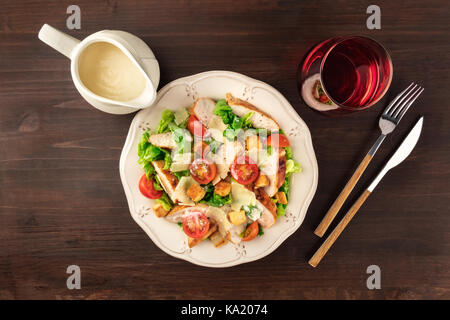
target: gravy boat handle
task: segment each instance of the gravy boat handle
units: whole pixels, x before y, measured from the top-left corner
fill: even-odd
[[[80,43],[80,40],[73,37],[54,28],[47,24],[44,24],[39,31],[38,38],[42,41],[48,45],[61,53],[70,59],[73,51],[76,46]]]

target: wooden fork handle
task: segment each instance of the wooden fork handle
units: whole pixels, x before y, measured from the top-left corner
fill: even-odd
[[[364,158],[355,171],[345,186],[324,217],[314,232],[317,236],[322,237],[337,214],[345,201],[351,192],[365,170],[373,157],[369,152]]]
[[[346,214],[344,217],[327,238],[313,256],[309,261],[309,264],[314,267],[316,267],[331,247],[345,228],[368,197],[370,195],[370,191],[366,189],[364,192],[357,200]]]

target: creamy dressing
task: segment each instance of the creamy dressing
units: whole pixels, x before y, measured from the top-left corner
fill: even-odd
[[[85,86],[94,93],[102,97],[118,101],[127,101],[132,100],[140,96],[144,90],[146,85],[146,80],[142,73],[136,65],[122,50],[110,43],[106,42],[96,42],[85,48],[79,57],[78,68],[80,79]]]

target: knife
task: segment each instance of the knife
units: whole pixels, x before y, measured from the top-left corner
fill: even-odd
[[[309,261],[310,266],[316,267],[322,259],[357,212],[365,201],[388,171],[404,161],[412,151],[417,143],[421,133],[423,125],[423,117],[421,117],[414,126],[383,168],[365,191],[361,195],[349,210],[344,217],[327,238]]]

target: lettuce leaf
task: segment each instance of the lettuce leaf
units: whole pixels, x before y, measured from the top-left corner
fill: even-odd
[[[190,175],[190,171],[188,170],[183,170],[185,171],[172,172],[178,179],[178,180],[182,179],[180,178],[184,176],[188,176]]]
[[[138,145],[138,164],[143,165],[144,171],[148,178],[155,173],[154,167],[150,162],[157,160],[164,160],[165,164],[164,169],[169,169],[172,162],[171,156],[169,151],[155,146],[148,141],[150,135],[148,131],[144,132]]]
[[[233,113],[231,108],[227,103],[225,99],[221,99],[216,102],[216,106],[213,111],[214,114],[221,117],[224,124],[231,124],[235,116]]]
[[[162,205],[165,210],[170,211],[172,208],[174,204],[173,203],[168,196],[167,193],[163,192],[162,196],[158,199],[156,199],[156,202]]]
[[[290,159],[286,161],[286,175],[287,177],[291,175],[292,173],[301,172],[302,170],[302,169],[299,163],[296,162],[292,159]]]
[[[287,160],[292,159],[293,159],[293,155],[292,148],[289,146],[284,148],[286,153],[286,158]]]
[[[182,153],[189,152],[190,150],[191,143],[192,139],[192,137],[189,131],[184,128],[179,127],[173,122],[168,126],[173,135],[173,138],[177,146],[177,153]]]
[[[165,153],[164,158],[164,160],[165,164],[163,168],[165,170],[169,170],[172,163],[172,160],[170,152],[166,150],[162,149],[161,150]]]
[[[219,149],[222,145],[223,143],[216,140],[212,140],[209,144],[210,151],[215,154]]]
[[[169,131],[170,131],[169,126],[169,125],[173,120],[174,122],[175,117],[174,113],[170,110],[169,109],[165,109],[162,113],[161,118],[157,131],[157,133],[165,133]]]
[[[286,212],[286,209],[287,205],[285,204],[277,204],[277,217],[284,216]]]
[[[258,234],[258,236],[260,236],[264,235],[264,231],[261,225],[259,223],[258,225],[259,229]]]
[[[159,179],[158,176],[155,176],[154,183],[153,182],[154,189],[160,191],[164,189],[162,187]]]
[[[224,124],[228,124],[227,129],[223,132],[223,136],[227,138],[228,140],[232,141],[238,136],[242,129],[248,129],[253,127],[252,123],[250,119],[253,114],[253,112],[248,113],[241,118],[232,112],[232,108],[227,104],[226,100],[222,99],[217,101],[216,106],[213,112],[215,115],[220,116]]]
[[[244,128],[252,128],[253,126],[253,124],[250,119],[254,113],[255,112],[249,112],[249,113],[245,115],[242,117],[243,125]]]
[[[202,200],[199,202],[204,203],[205,203],[211,206],[218,207],[224,206],[224,205],[233,203],[232,202],[231,193],[224,197],[221,196],[214,193],[214,184],[210,183],[204,186],[206,193]]]
[[[208,205],[216,207],[220,207],[225,205],[227,204],[231,204],[232,202],[231,194],[226,195],[228,196],[223,197],[214,193],[213,193],[212,197],[208,200],[206,202]]]
[[[286,199],[289,200],[289,185],[290,179],[288,175],[286,175],[285,181],[279,189],[280,192],[284,192],[286,196]],[[278,217],[283,216],[285,215],[286,211],[287,204],[283,204],[277,203],[277,215]]]

